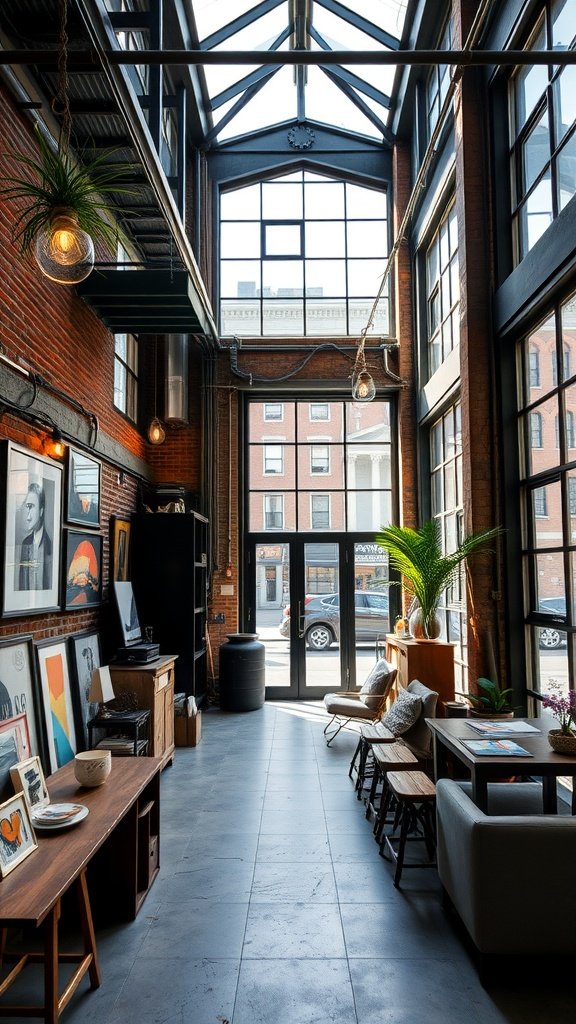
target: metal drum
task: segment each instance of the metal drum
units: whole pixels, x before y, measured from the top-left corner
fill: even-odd
[[[219,682],[220,694],[220,705],[223,710],[240,712],[256,710],[263,706],[265,697],[265,647],[258,639],[258,634],[246,633],[228,634],[228,641],[219,648],[220,670]]]

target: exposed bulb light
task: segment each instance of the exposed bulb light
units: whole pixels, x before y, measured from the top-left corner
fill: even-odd
[[[156,416],[150,422],[147,433],[148,441],[154,445],[159,445],[164,442],[166,435],[164,428],[160,420]]]
[[[64,209],[56,211],[48,225],[38,233],[35,246],[35,255],[41,272],[50,279],[58,283],[73,285],[87,278],[93,269],[95,257],[92,238],[79,226],[77,215],[71,210]]]
[[[226,579],[231,579],[233,575],[233,567],[231,563],[229,562],[226,567],[225,574]]]
[[[66,447],[61,434],[57,427],[54,427],[51,434],[46,436],[42,445],[43,452],[50,457],[60,459],[64,457]]]
[[[367,369],[363,369],[358,374],[354,376],[352,390],[352,396],[355,402],[369,402],[373,400],[376,394],[376,388],[372,377]]]

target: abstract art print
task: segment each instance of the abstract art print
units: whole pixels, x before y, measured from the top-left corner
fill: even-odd
[[[70,681],[67,641],[64,637],[40,642],[36,646],[47,737],[47,763],[51,773],[71,761],[77,750],[75,719]]]
[[[86,533],[72,530],[65,530],[64,581],[64,596],[63,605],[66,610],[70,610],[100,603],[102,590],[102,535]]]
[[[39,757],[35,756],[22,761],[12,766],[10,770],[10,774],[15,792],[22,792],[31,813],[49,802],[49,796],[41,763]]]
[[[37,848],[37,844],[26,804],[22,794],[16,794],[0,805],[0,876],[4,877],[31,853]]]
[[[9,636],[0,641],[0,722],[25,714],[27,719],[27,728],[30,740],[30,755],[42,754],[43,732],[41,726],[43,720],[39,717],[40,707],[38,701],[38,692],[34,648],[31,635]]]

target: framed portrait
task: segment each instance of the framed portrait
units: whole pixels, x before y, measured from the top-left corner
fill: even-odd
[[[0,641],[0,723],[25,714],[27,721],[27,729],[30,747],[30,755],[42,755],[44,746],[43,725],[33,644],[31,635],[11,636]]]
[[[66,481],[66,508],[65,515],[66,521],[90,527],[98,527],[100,523],[101,481],[101,464],[95,459],[71,447],[68,449]]]
[[[100,604],[102,595],[102,535],[65,529],[64,534],[63,609],[68,610]]]
[[[30,814],[39,808],[48,804],[50,800],[41,763],[39,757],[35,756],[20,762],[10,768],[10,777],[16,793],[22,792]]]
[[[1,442],[0,469],[0,507],[3,511],[3,520],[0,525],[3,562],[2,567],[2,615],[7,616],[33,612],[53,611],[59,608],[60,585],[62,496],[62,465],[9,441]]]
[[[82,741],[84,749],[88,749],[88,737],[87,722],[98,712],[98,703],[89,701],[88,697],[93,670],[102,666],[102,658],[100,638],[98,632],[85,632],[69,636],[70,659],[73,678],[78,696],[79,719],[78,724],[78,742]]]
[[[27,723],[26,713],[0,721],[0,798],[4,798],[10,794],[10,770],[17,762],[30,758],[30,740]]]
[[[28,811],[23,794],[19,793],[11,797],[0,805],[0,876],[4,877],[38,847]]]
[[[131,524],[129,519],[113,516],[110,519],[110,551],[111,555],[110,576],[110,582],[119,581],[126,581],[130,579],[129,566]]]
[[[70,677],[67,638],[59,637],[36,643],[36,651],[47,742],[46,767],[51,773],[70,761],[77,751],[77,745],[74,708]]]

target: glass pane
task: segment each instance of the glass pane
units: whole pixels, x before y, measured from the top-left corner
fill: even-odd
[[[391,412],[389,402],[374,402],[372,403],[350,403],[346,404],[347,420],[346,439],[349,444],[356,442],[363,444],[370,450],[365,441],[390,441],[391,437],[390,418]]]
[[[548,171],[545,176],[535,188],[524,205],[519,211],[520,245],[521,257],[525,256],[547,229],[552,220],[552,201],[550,171]]]
[[[271,297],[275,296],[285,298],[299,297],[303,295],[304,284],[303,279],[303,263],[299,260],[276,260],[274,261],[265,261],[262,266],[263,280],[263,292],[265,297]]]
[[[564,208],[576,193],[576,134],[573,134],[563,147],[557,159],[558,203],[560,211]]]
[[[302,219],[303,214],[302,205],[302,186],[296,183],[274,182],[262,184],[262,219]]]
[[[221,228],[221,252],[222,258],[260,258],[260,223],[222,223]]]
[[[348,257],[380,257],[384,260],[388,251],[386,228],[386,222],[360,221],[355,221],[347,224]]]
[[[261,311],[260,303],[256,301],[224,300],[221,304],[221,322],[220,327],[222,335],[227,336],[237,334],[241,336],[251,336],[260,335],[261,331],[260,315]]]
[[[531,513],[533,519],[534,543],[537,548],[547,548],[561,545],[563,537],[562,525],[561,487],[559,480],[549,484],[533,489]]]
[[[349,334],[356,337],[364,330],[372,309],[372,300],[349,300]],[[388,336],[390,319],[389,302],[388,298],[382,298],[379,302],[373,318],[372,326],[366,335],[367,339],[374,337]]]
[[[324,491],[328,488],[335,489],[344,488],[344,471],[343,448],[339,445],[310,445],[304,444],[299,447],[298,462],[298,481],[300,488],[317,488]]]
[[[283,299],[277,300],[266,298],[263,303],[263,323],[262,332],[264,336],[270,337],[286,335],[291,336],[301,336],[304,332],[304,314],[303,301]]]
[[[514,80],[516,104],[516,135],[520,131],[542,95],[547,85],[548,79],[547,67],[543,65],[527,65],[519,71]],[[546,46],[544,27],[538,33],[530,49],[544,50]]]
[[[391,515],[391,492],[375,492],[349,491],[347,503],[348,513],[348,519],[347,530],[352,531],[361,531],[372,530],[377,531],[382,527],[388,525],[392,522]]]
[[[329,296],[344,297],[346,293],[345,284],[345,260],[312,260],[308,259],[305,263],[306,283],[306,296],[318,298]]]
[[[388,582],[388,555],[375,543],[357,543],[354,547],[354,578],[355,584],[354,607],[354,635],[356,654],[356,683],[361,683],[366,677],[376,654],[384,651],[386,634],[390,632],[391,627],[390,590]],[[393,596],[398,599],[396,592]]]
[[[306,222],[305,233],[305,249],[307,257],[344,257],[345,249],[344,222],[323,221],[319,223],[313,222]]]
[[[251,441],[257,441],[264,436],[268,437],[272,435],[279,436],[287,442],[294,440],[295,432],[295,410],[294,403],[288,402],[278,403],[262,402],[252,402],[249,406],[249,429]],[[281,410],[281,417],[275,423],[271,422],[268,415],[273,406],[276,409],[279,406]]]
[[[265,233],[264,250],[263,256],[302,256],[302,242],[301,227],[299,223],[294,225],[275,225],[265,224],[264,229]]]
[[[294,531],[296,527],[295,518],[295,498],[293,492],[285,494],[280,493],[272,495],[259,492],[251,492],[249,496],[249,530],[254,531],[273,530],[284,531]]]
[[[522,145],[522,162],[523,166],[522,183],[522,195],[528,191],[550,158],[550,142],[548,122],[548,113],[546,109],[540,119],[532,130],[527,136]]]
[[[556,0],[553,6],[553,11],[552,18],[553,22],[552,29],[552,48],[559,50],[566,50],[573,47],[576,31],[576,25],[574,17],[574,8],[571,0]]]
[[[305,218],[310,219],[344,219],[344,184],[339,182],[306,182],[304,187],[305,207]]]
[[[564,68],[555,83],[554,88],[555,107],[554,111],[555,117],[556,144],[559,143],[576,119],[576,66],[569,66]]]
[[[258,544],[255,549],[256,601],[256,618],[255,627],[260,641],[265,645],[265,678],[266,686],[288,686],[290,681],[290,625],[289,544]]]
[[[344,300],[316,299],[309,298],[307,303],[306,318],[306,333],[310,336],[321,336],[325,335],[332,336],[343,335],[347,333],[346,314],[346,305]]]
[[[115,352],[125,363],[127,358],[127,334],[117,334],[114,336],[115,344]]]
[[[387,218],[388,210],[386,193],[346,183],[346,214],[349,219],[364,218]]]
[[[535,688],[542,694],[557,694],[559,686],[562,693],[567,693],[569,686],[567,646],[567,636],[564,631],[553,628],[541,628],[535,627],[533,631],[535,641],[534,648],[536,652],[536,675]]]
[[[526,423],[528,447],[528,470],[530,474],[535,474],[559,465],[559,449],[557,445],[558,404],[556,395],[539,405],[535,411],[529,415]]]
[[[576,441],[576,384],[571,384],[564,391],[565,421],[565,442],[566,446],[565,457],[565,461],[573,461],[575,457]]]
[[[129,368],[136,374],[138,370],[138,342],[135,336],[131,334],[127,334],[127,352],[126,361]]]
[[[126,370],[122,363],[116,360],[114,366],[114,405],[123,412],[126,412]]]
[[[221,296],[226,297],[237,297],[248,298],[257,296],[260,291],[260,264],[257,260],[249,261],[234,260],[236,261],[221,261]]]
[[[384,261],[377,259],[350,259],[348,263],[348,294],[352,297],[358,296],[375,297],[380,286],[384,269]],[[383,294],[388,296],[389,280],[387,280]]]
[[[327,493],[325,489],[319,494],[300,489],[298,495],[298,530],[307,532],[313,530],[320,532],[331,531],[339,532],[345,530],[344,519],[344,494],[336,492]]]
[[[235,189],[234,191],[222,193],[220,199],[220,214],[222,220],[260,220],[260,186],[256,184],[245,188]]]
[[[249,468],[250,490],[262,489],[291,488],[295,487],[295,474],[294,467],[295,461],[294,446],[286,444],[251,444],[249,450],[250,463]],[[268,430],[263,431],[268,434]]]
[[[339,675],[340,612],[338,600],[338,587],[339,571],[338,550],[335,544],[310,543],[304,546],[304,573],[305,593],[299,626],[306,643],[306,688],[324,686],[330,690],[335,680]]]

